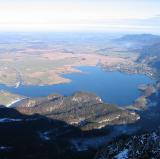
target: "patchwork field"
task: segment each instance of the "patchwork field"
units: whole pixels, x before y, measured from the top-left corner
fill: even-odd
[[[151,68],[147,66],[147,62],[140,63],[136,62],[139,56],[137,52],[131,48],[130,49],[124,44],[113,40],[114,37],[108,35],[102,34],[66,34],[49,34],[45,33],[45,34],[39,33],[34,35],[27,33],[16,34],[16,36],[8,33],[4,35],[1,32],[1,36],[0,47],[0,83],[5,85],[18,87],[20,85],[50,85],[70,82],[70,79],[63,78],[62,74],[72,73],[77,72],[81,72],[73,66],[91,66],[100,65],[103,69],[111,71],[122,71],[128,73],[139,73],[146,74],[152,77],[153,73]]]
[[[40,54],[22,53],[6,53],[0,54],[0,83],[10,86],[29,85],[50,85],[69,82],[71,81],[60,76],[64,74],[68,73],[81,72],[73,67],[75,66],[94,66],[98,64],[102,64],[106,66],[112,66],[118,64],[133,64],[133,59],[131,58],[125,58],[117,56],[108,56],[96,54],[78,54],[70,53],[48,52],[50,53],[45,52]]]

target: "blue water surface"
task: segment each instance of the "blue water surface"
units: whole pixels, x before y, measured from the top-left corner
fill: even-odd
[[[6,90],[11,92],[30,97],[33,97],[46,96],[52,93],[57,93],[68,96],[69,95],[73,94],[74,92],[81,91],[94,93],[102,98],[102,100],[108,103],[120,105],[120,106],[132,104],[131,103],[140,95],[140,91],[136,88],[141,84],[149,84],[154,83],[154,80],[144,75],[138,74],[129,74],[118,72],[107,72],[103,70],[99,67],[98,66],[90,67],[82,66],[84,67],[75,67],[79,69],[84,73],[76,73],[63,75],[63,77],[68,78],[72,80],[72,82],[68,83],[55,85],[47,86],[21,86],[17,88],[13,87],[9,87],[2,84],[0,84],[0,89]]]

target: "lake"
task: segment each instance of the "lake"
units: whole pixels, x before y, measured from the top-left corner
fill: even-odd
[[[82,91],[95,93],[96,94],[102,98],[102,100],[108,103],[120,105],[120,106],[127,105],[131,104],[140,94],[141,92],[137,89],[140,84],[149,84],[154,83],[154,80],[144,75],[140,74],[129,74],[118,72],[107,72],[101,69],[97,66],[91,67],[82,66],[84,67],[75,67],[79,69],[84,73],[79,73],[67,74],[63,75],[63,77],[68,78],[72,80],[72,82],[68,83],[55,85],[47,86],[21,86],[17,88],[11,87],[6,86],[2,84],[0,84],[0,89],[6,90],[10,92],[30,97],[46,96],[49,94],[54,93],[58,93],[64,95],[70,95],[77,91]]]

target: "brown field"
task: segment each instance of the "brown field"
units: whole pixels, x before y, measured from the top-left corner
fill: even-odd
[[[16,86],[18,82],[19,83],[26,85],[49,85],[69,82],[71,81],[60,76],[64,74],[68,73],[81,72],[73,67],[75,66],[94,66],[98,64],[101,64],[107,66],[115,66],[118,64],[124,64],[129,65],[134,63],[134,58],[132,57],[125,58],[120,56],[103,55],[94,53],[93,54],[81,53],[68,53],[57,51],[47,50],[27,49],[20,52],[10,53],[6,53],[0,54],[0,83],[2,83],[11,86]],[[38,52],[40,51],[41,53]]]

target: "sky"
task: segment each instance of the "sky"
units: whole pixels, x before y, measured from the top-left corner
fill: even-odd
[[[125,30],[131,31],[160,32],[160,0],[0,0],[0,31],[39,31],[43,30],[46,31],[127,31]]]

